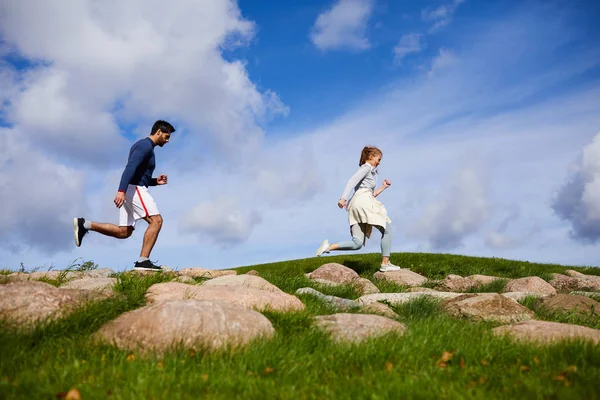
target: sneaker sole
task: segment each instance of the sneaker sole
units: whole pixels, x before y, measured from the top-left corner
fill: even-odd
[[[73,220],[74,232],[74,237],[75,243],[77,247],[80,247],[79,235],[79,231],[78,218],[74,218]]]
[[[397,269],[386,269],[388,268],[384,269],[380,268],[379,272],[391,272],[403,270],[401,268]]]
[[[328,241],[326,240],[324,240],[317,250],[316,252],[316,256],[319,257],[323,254],[324,250],[327,246],[326,245]]]
[[[138,267],[134,267],[133,270],[144,271],[154,271],[159,272],[163,270],[159,268],[154,268]]]

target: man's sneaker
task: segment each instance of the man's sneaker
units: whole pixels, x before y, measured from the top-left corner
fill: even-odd
[[[328,253],[329,251],[330,243],[327,241],[329,240],[324,240],[317,250],[316,252],[316,256],[320,256],[324,253]]]
[[[133,270],[152,271],[160,272],[163,269],[159,266],[154,265],[150,260],[144,260],[146,261],[139,262],[135,262]]]
[[[83,238],[88,232],[88,228],[87,230],[84,226],[85,219],[83,218],[74,218],[73,221],[74,233],[74,237],[75,243],[77,247],[80,247]]]
[[[381,264],[380,269],[381,272],[386,272],[397,271],[401,270],[401,268],[395,265],[394,265],[390,262],[387,264]]]

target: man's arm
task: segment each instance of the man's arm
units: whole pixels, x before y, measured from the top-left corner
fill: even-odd
[[[134,176],[137,170],[147,158],[151,155],[152,147],[139,143],[133,150],[128,160],[128,162],[123,172],[119,186],[118,192],[126,192],[127,188]]]

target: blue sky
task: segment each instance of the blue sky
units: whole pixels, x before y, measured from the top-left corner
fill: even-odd
[[[360,150],[366,144],[378,145],[385,152],[380,173],[394,184],[381,198],[394,222],[393,251],[442,252],[596,266],[600,233],[600,99],[600,8],[599,2],[481,1],[462,0],[415,2],[364,0],[270,2],[215,0],[170,2],[132,0],[105,4],[88,1],[34,7],[26,0],[0,7],[0,134],[3,145],[0,151],[0,267],[66,266],[75,258],[90,259],[118,270],[129,268],[138,255],[143,229],[125,242],[90,234],[79,249],[72,243],[71,218],[75,216],[116,223],[119,215],[111,204],[131,143],[146,135],[155,118],[169,119],[178,129],[169,145],[157,150],[157,173],[168,173],[170,185],[151,190],[166,221],[151,258],[171,266],[221,268],[312,256],[321,240],[347,240],[347,215],[335,206],[346,181],[356,169]],[[372,240],[362,252],[378,252],[378,239]]]

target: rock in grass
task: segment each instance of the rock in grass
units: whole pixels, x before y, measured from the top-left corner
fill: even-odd
[[[419,286],[426,282],[427,282],[427,278],[419,274],[406,269],[405,270],[386,272],[376,272],[373,277],[375,279],[387,281],[403,286]]]
[[[324,294],[312,288],[307,287],[305,288],[301,288],[296,291],[296,295],[309,295],[314,296],[320,299],[327,304],[339,309],[345,311],[349,310],[358,306],[358,305],[355,301],[334,296]]]
[[[184,276],[179,276],[173,281],[175,282],[193,285],[196,285],[198,282],[195,281],[192,277],[183,275]]]
[[[366,295],[371,294],[380,293],[380,290],[369,280],[365,278],[360,278],[355,281],[354,280],[354,285],[358,291],[361,295]]]
[[[260,276],[259,272],[255,270],[251,270],[246,273],[246,275],[256,276]]]
[[[360,312],[368,314],[374,314],[383,316],[388,318],[393,319],[397,318],[398,316],[390,307],[382,303],[377,302],[373,302],[366,305],[360,309]]]
[[[203,268],[185,268],[179,271],[179,275],[194,277],[199,277],[209,279],[215,278],[228,275],[235,275],[238,273],[233,270],[211,270]]]
[[[244,274],[242,275],[231,275],[223,276],[206,281],[202,283],[202,286],[233,286],[245,287],[275,292],[283,292],[279,288],[261,277]]]
[[[106,298],[106,294],[95,291],[72,289],[60,289],[47,283],[34,281],[27,281],[0,285],[0,319],[12,325],[25,326],[56,319],[67,315],[88,301]]]
[[[480,275],[473,275],[466,277],[462,277],[458,275],[450,274],[446,278],[442,280],[436,285],[436,289],[441,290],[452,292],[464,292],[469,290],[475,287],[491,283],[500,278],[492,276]]]
[[[275,292],[240,286],[195,286],[174,282],[165,282],[152,285],[148,290],[145,296],[149,303],[154,303],[171,300],[195,299],[202,300],[220,300],[243,306],[247,308],[263,311],[267,310],[287,312],[288,311],[300,311],[305,309],[304,304],[296,297],[281,291]]]
[[[113,269],[109,268],[98,268],[96,269],[85,271],[83,272],[81,277],[79,278],[91,278],[95,279],[100,278],[108,278],[117,273]]]
[[[523,292],[544,294],[553,295],[557,293],[555,288],[550,285],[550,284],[539,277],[535,276],[530,277],[526,277],[512,280],[508,282],[503,291],[504,292]]]
[[[321,266],[312,272],[304,275],[308,278],[315,282],[325,285],[334,286],[346,284],[354,286],[359,293],[365,295],[375,293],[379,293],[379,289],[369,280],[365,278],[361,278],[355,271],[341,264],[335,263],[328,263]]]
[[[537,320],[530,320],[511,325],[498,327],[493,329],[493,334],[500,336],[508,335],[518,341],[530,342],[551,343],[566,340],[578,340],[591,341],[596,344],[600,344],[600,330],[577,325]]]
[[[594,300],[590,298],[583,296],[563,294],[557,294],[557,295],[545,298],[540,302],[540,306],[550,311],[569,312],[575,312],[581,314],[592,316],[600,316],[600,302]]]
[[[552,274],[553,279],[549,281],[549,284],[559,291],[565,292],[578,291],[600,291],[600,277],[580,274],[582,275],[569,276],[560,274]]]
[[[94,290],[111,290],[117,282],[117,278],[83,278],[67,282],[67,283],[60,286],[61,289],[71,289]]]
[[[513,300],[496,293],[480,293],[478,294],[465,294],[453,299],[446,300],[441,303],[441,307],[452,316],[457,317],[464,317],[476,321],[487,321],[503,323],[509,323],[522,321],[531,319],[534,315],[532,311]]]
[[[464,295],[461,293],[439,292],[431,292],[416,292],[394,293],[381,293],[362,296],[356,301],[362,305],[366,305],[377,302],[384,301],[394,305],[402,304],[423,296],[427,296],[440,299],[450,299]]]
[[[221,301],[199,300],[177,300],[158,303],[125,313],[101,327],[95,335],[95,339],[112,344],[121,349],[128,350],[152,351],[161,353],[178,346],[188,349],[203,349],[214,350],[229,346],[234,347],[243,346],[258,338],[269,338],[273,336],[274,329],[270,321],[260,313],[235,304]]]
[[[533,293],[525,292],[507,292],[505,293],[501,293],[501,295],[517,302],[521,301],[528,297],[539,298],[543,298],[551,296],[548,294]]]
[[[378,315],[338,313],[337,314],[315,317],[315,326],[330,334],[333,340],[339,342],[352,342],[357,343],[367,339],[393,333],[402,336],[408,328],[402,323]]]
[[[406,292],[422,292],[439,293],[439,291],[434,289],[417,286],[413,287],[407,288]]]
[[[322,280],[337,284],[352,284],[356,280],[360,278],[358,274],[353,270],[341,264],[335,263],[328,263],[321,266],[312,272],[305,275],[312,280]]]

